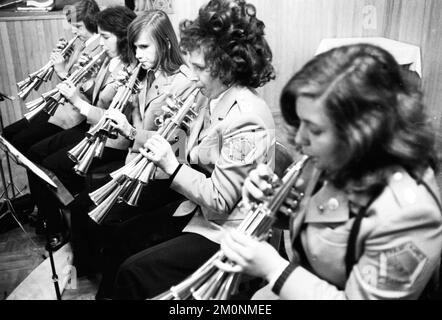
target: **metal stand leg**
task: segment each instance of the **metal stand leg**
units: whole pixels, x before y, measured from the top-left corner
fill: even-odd
[[[3,199],[3,203],[1,208],[6,205],[7,207],[6,211],[0,216],[0,220],[6,216],[7,214],[11,214],[13,218],[17,223],[26,236],[32,244],[35,249],[38,249],[37,245],[26,231],[23,226],[18,219],[8,194],[7,189],[6,181],[3,169],[3,163],[1,157],[0,160],[0,173],[3,185],[5,192],[4,191],[5,198]]]
[[[53,253],[50,244],[50,240],[49,233],[47,228],[46,219],[43,219],[43,224],[46,236],[47,242],[47,248],[49,255],[50,262],[52,271],[52,279],[54,284],[57,300],[61,300],[61,296],[58,281],[58,276],[56,272],[55,264],[53,256]]]
[[[5,199],[1,200],[3,201],[1,209],[3,209],[3,206],[7,205],[7,210],[0,216],[0,220],[5,217],[9,212],[13,218],[19,226],[24,233],[28,239],[32,244],[35,249],[38,250],[38,246],[37,245],[32,239],[28,233],[20,222],[16,215],[15,211],[11,202],[9,199]]]

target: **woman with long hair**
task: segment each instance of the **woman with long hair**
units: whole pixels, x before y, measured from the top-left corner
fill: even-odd
[[[202,94],[211,102],[201,110],[189,133],[185,147],[185,157],[177,159],[170,143],[157,134],[146,141],[145,146],[150,152],[142,154],[159,168],[167,177],[171,189],[182,195],[186,199],[177,207],[164,208],[172,217],[160,224],[154,223],[155,229],[148,229],[154,239],[146,249],[130,257],[121,265],[116,278],[113,297],[119,299],[139,299],[150,298],[186,277],[219,248],[219,242],[226,231],[237,226],[243,218],[241,212],[230,213],[240,199],[242,185],[249,171],[261,162],[272,165],[274,161],[274,123],[269,107],[258,95],[255,89],[268,83],[274,76],[271,51],[264,36],[265,24],[256,17],[256,8],[245,1],[212,0],[200,9],[198,17],[193,21],[181,23],[181,47],[184,51]],[[162,229],[167,229],[167,234],[163,234]]]
[[[290,299],[418,299],[440,264],[442,245],[442,216],[439,191],[435,178],[437,167],[434,135],[422,101],[422,94],[402,78],[398,64],[386,50],[370,45],[360,44],[333,49],[314,58],[292,77],[283,90],[281,98],[281,109],[285,120],[293,129],[293,139],[298,149],[313,160],[315,166],[322,174],[315,191],[303,210],[294,216],[290,227],[294,239],[293,248],[296,255],[289,261],[282,257],[268,244],[234,231],[227,235],[220,246],[235,267],[219,262],[218,266],[226,271],[243,272],[266,279],[270,283],[255,296],[259,299],[271,298]],[[272,170],[260,165],[246,180],[243,190],[244,200],[263,201],[273,178]]]
[[[118,76],[123,69],[129,67],[132,63],[131,53],[127,40],[127,28],[136,16],[132,11],[125,7],[118,6],[108,8],[100,12],[97,16],[97,24],[101,47],[106,53],[108,57],[103,64],[89,90],[92,94],[90,102],[71,81],[65,81],[58,85],[59,92],[68,99],[72,117],[78,119],[78,124],[71,128],[43,140],[33,145],[29,150],[29,158],[54,173],[61,183],[67,190],[68,197],[63,204],[41,180],[31,173],[28,177],[31,194],[35,200],[39,212],[47,221],[47,226],[51,241],[48,245],[55,251],[67,241],[67,227],[61,209],[71,200],[72,196],[84,189],[86,179],[73,171],[74,163],[69,159],[67,152],[81,141],[92,124],[96,123],[97,119],[92,116],[98,110],[104,110],[108,108],[114,97],[119,85]],[[92,167],[115,161],[123,161],[129,146],[129,140],[120,140],[106,148],[100,161],[93,162]]]
[[[88,194],[93,190],[87,190],[81,193],[70,206],[72,221],[72,242],[74,254],[74,263],[80,275],[88,274],[102,270],[103,276],[97,296],[97,300],[109,297],[117,268],[127,256],[144,248],[147,244],[154,240],[149,231],[165,219],[170,219],[163,207],[176,208],[182,200],[182,196],[169,188],[169,182],[165,180],[151,181],[148,186],[144,187],[137,208],[123,203],[116,203],[99,227],[87,214],[94,206]],[[112,120],[114,128],[132,143],[126,158],[126,164],[137,154],[148,138],[158,131],[158,123],[154,120],[164,113],[163,109],[167,98],[173,96],[184,101],[194,89],[195,83],[189,68],[184,64],[176,36],[169,18],[163,11],[154,10],[141,13],[131,24],[128,29],[128,42],[137,61],[144,71],[139,94],[134,97],[130,114],[126,115],[114,109],[107,110],[99,115]],[[206,99],[200,95],[197,101],[198,105],[204,104]],[[178,226],[180,219],[175,219]],[[94,190],[97,185],[91,186]]]

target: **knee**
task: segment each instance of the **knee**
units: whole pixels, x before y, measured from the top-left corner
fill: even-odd
[[[151,279],[152,270],[151,265],[146,257],[143,257],[143,260],[139,260],[134,256],[129,258],[121,264],[115,278],[113,291],[115,300],[138,300],[148,298],[150,289],[153,279]],[[138,263],[142,261],[142,264]]]

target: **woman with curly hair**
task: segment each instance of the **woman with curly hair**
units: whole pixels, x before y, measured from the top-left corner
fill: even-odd
[[[218,266],[226,271],[243,272],[264,278],[270,283],[255,297],[259,298],[302,299],[418,299],[440,264],[442,245],[442,220],[439,191],[435,178],[436,164],[434,136],[422,102],[422,95],[401,78],[399,66],[391,55],[383,49],[370,45],[352,45],[338,48],[317,56],[299,71],[284,88],[281,99],[282,112],[286,122],[294,128],[294,141],[304,154],[312,157],[316,168],[322,171],[322,178],[304,210],[294,217],[291,230],[294,238],[293,248],[297,255],[290,261],[283,258],[269,245],[236,232],[229,233],[222,242],[221,249],[237,265],[233,267],[219,262]],[[271,169],[260,165],[246,180],[242,195],[250,201],[264,200],[263,193],[273,175]]]
[[[187,58],[201,91],[210,101],[200,112],[193,124],[187,138],[184,157],[180,162],[176,157],[169,143],[159,135],[151,137],[144,145],[151,152],[142,154],[159,168],[169,180],[170,188],[183,195],[187,199],[172,213],[175,220],[180,216],[182,225],[157,244],[128,258],[120,267],[115,283],[114,299],[143,299],[152,297],[187,277],[215,252],[219,249],[219,242],[226,230],[237,227],[244,217],[240,211],[232,211],[241,198],[241,187],[249,171],[259,163],[274,164],[274,125],[272,115],[266,103],[258,97],[254,89],[265,84],[273,78],[272,55],[264,36],[264,25],[256,16],[255,8],[244,1],[213,0],[199,10],[199,15],[195,21],[181,23],[181,47],[187,54]]]

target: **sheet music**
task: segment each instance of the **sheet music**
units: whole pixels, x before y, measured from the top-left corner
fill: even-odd
[[[32,162],[23,155],[0,134],[0,148],[9,153],[9,154],[14,160],[18,164],[24,166],[30,170],[39,177],[49,184],[55,188],[57,188],[57,186],[51,178],[42,170]]]

